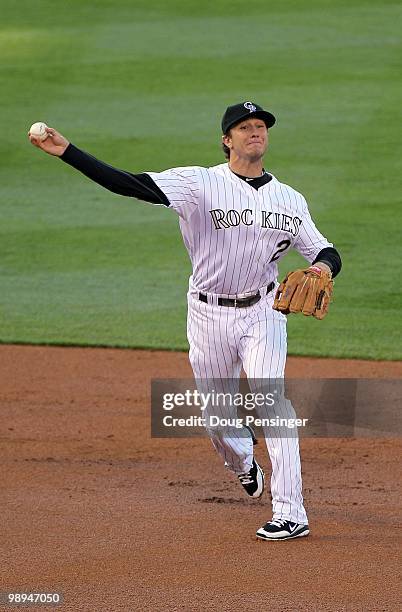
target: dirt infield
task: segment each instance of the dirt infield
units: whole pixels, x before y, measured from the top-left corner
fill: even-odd
[[[65,603],[56,609],[78,611],[252,610],[261,611],[395,611],[400,605],[397,555],[400,545],[398,470],[402,445],[400,439],[305,439],[301,441],[305,500],[310,519],[311,537],[287,542],[263,542],[255,540],[255,530],[271,517],[269,495],[257,502],[247,499],[233,476],[224,470],[208,439],[166,440],[150,438],[149,411],[150,377],[192,377],[186,354],[141,351],[10,346],[0,346],[1,463],[2,467],[1,506],[2,519],[1,590],[62,592]],[[402,377],[402,363],[393,363],[289,358],[287,372],[289,377]],[[267,472],[269,468],[265,446],[261,441],[256,452]]]

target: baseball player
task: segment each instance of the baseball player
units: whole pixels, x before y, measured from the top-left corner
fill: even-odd
[[[222,119],[222,143],[227,162],[211,167],[179,167],[160,172],[133,174],[108,165],[76,147],[53,128],[48,128],[45,140],[29,135],[32,144],[79,170],[88,177],[114,193],[165,206],[177,213],[183,239],[192,263],[192,274],[189,280],[187,329],[190,361],[196,380],[239,380],[242,366],[249,381],[283,379],[287,352],[286,315],[294,311],[322,318],[327,311],[333,280],[342,267],[339,253],[317,229],[310,215],[305,198],[292,188],[281,182],[263,167],[263,158],[267,148],[269,131],[276,122],[274,115],[253,102],[246,101],[227,107]],[[309,532],[307,515],[303,504],[301,469],[298,436],[265,435],[272,467],[271,488],[273,517],[257,531],[257,537],[267,541],[307,536]],[[252,430],[244,427],[240,435],[230,435],[218,429],[209,431],[213,445],[250,497],[259,499],[264,489],[264,472],[253,456],[254,436]],[[278,261],[294,248],[310,263],[309,268],[290,274],[278,288]]]

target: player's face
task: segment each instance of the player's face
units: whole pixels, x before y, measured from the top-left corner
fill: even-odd
[[[231,128],[229,134],[223,137],[224,144],[230,148],[232,154],[239,158],[245,159],[251,162],[257,161],[263,157],[268,145],[268,131],[264,121],[257,118],[251,118],[243,121]]]

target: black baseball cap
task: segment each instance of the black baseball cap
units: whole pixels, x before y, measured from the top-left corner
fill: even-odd
[[[250,117],[254,117],[261,118],[266,124],[267,128],[271,127],[275,124],[276,120],[275,116],[269,112],[264,110],[261,106],[249,101],[239,103],[228,107],[223,116],[221,124],[223,134],[226,134],[228,130],[236,124]]]

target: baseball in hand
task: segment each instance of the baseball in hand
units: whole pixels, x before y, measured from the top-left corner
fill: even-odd
[[[44,141],[48,137],[48,133],[46,131],[47,126],[45,123],[41,122],[35,122],[31,127],[29,131],[29,135],[33,136],[41,141]]]

